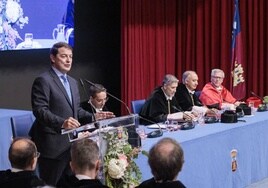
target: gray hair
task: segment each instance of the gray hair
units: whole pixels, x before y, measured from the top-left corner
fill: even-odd
[[[162,85],[169,85],[173,83],[178,83],[179,81],[174,75],[168,74],[166,75],[165,76],[162,82]]]
[[[225,75],[226,74],[222,71],[224,70],[218,69],[212,69],[211,74],[211,76],[214,76],[215,74],[220,72],[221,73],[222,73],[224,79]]]
[[[190,74],[196,74],[196,75],[198,74],[194,71],[190,70],[186,71],[185,71],[182,76],[182,81],[184,85],[185,83],[186,78],[187,79]]]

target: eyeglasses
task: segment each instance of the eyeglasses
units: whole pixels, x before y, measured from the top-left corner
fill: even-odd
[[[34,157],[39,158],[40,154],[40,152],[36,152]]]
[[[222,77],[217,76],[213,76],[211,77],[217,79],[221,80],[224,78]]]
[[[93,98],[98,102],[107,102],[109,98],[107,97],[105,99],[101,99]]]

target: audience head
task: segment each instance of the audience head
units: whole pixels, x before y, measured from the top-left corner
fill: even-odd
[[[197,88],[198,84],[198,76],[195,71],[192,71],[188,70],[190,71],[186,71],[183,73],[182,80],[183,84],[185,84],[188,89],[192,91],[193,91]]]
[[[162,87],[165,93],[168,97],[173,97],[176,91],[176,89],[178,85],[179,80],[173,75],[169,74],[165,75],[165,76],[162,83]]]
[[[152,173],[154,176],[155,180],[161,182],[172,181],[176,180],[178,174],[181,170],[184,162],[184,156],[183,151],[179,143],[177,143],[174,139],[168,138],[163,138],[158,142],[150,149],[149,154],[148,160]]]
[[[90,176],[95,179],[98,173],[100,160],[99,162],[99,149],[97,143],[90,139],[85,138],[77,141],[72,144],[71,149],[71,160],[70,164],[72,171],[76,174],[81,174],[86,175],[90,172],[94,177]]]
[[[91,104],[94,105],[95,108],[99,109],[103,108],[103,107],[107,101],[108,99],[106,89],[103,85],[99,84],[95,84],[93,87],[93,85],[89,88],[90,100]]]
[[[212,69],[211,74],[211,81],[212,85],[214,85],[216,87],[220,87],[222,83],[225,76],[224,72],[220,69]]]
[[[30,139],[26,138],[15,138],[12,142],[10,147],[9,150],[9,158],[12,168],[15,168],[25,170],[35,170],[37,161],[37,157],[38,158],[40,154],[37,150],[36,146]]]
[[[63,42],[59,42],[54,44],[50,51],[50,58],[52,66],[54,67],[64,74],[65,74],[69,71],[70,71],[72,64],[72,56],[73,58],[72,47],[67,43]]]

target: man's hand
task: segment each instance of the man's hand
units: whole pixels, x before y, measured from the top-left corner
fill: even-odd
[[[79,124],[78,120],[74,119],[73,117],[69,117],[69,118],[65,120],[62,126],[62,128],[67,129],[71,129],[78,128],[80,126],[80,122]]]
[[[99,120],[111,118],[115,117],[114,113],[109,111],[102,111],[104,112],[99,112],[95,113],[95,116],[96,120]]]

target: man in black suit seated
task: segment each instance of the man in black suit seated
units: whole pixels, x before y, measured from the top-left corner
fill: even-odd
[[[215,114],[214,108],[213,110],[209,109],[203,105],[199,99],[195,94],[195,91],[198,85],[198,76],[196,72],[195,71],[187,70],[189,71],[185,71],[182,76],[182,82],[177,88],[175,95],[175,97],[178,103],[184,112],[185,111],[192,111],[196,113],[211,114]]]
[[[182,149],[180,145],[174,140],[170,138],[163,138],[150,149],[149,153],[148,162],[151,169],[151,171],[154,177],[141,183],[137,188],[185,188],[185,186],[178,180],[177,179],[178,175],[182,168],[184,161],[184,154]]]
[[[39,158],[39,152],[37,152],[37,149],[34,143],[30,140],[26,138],[17,138],[13,140],[9,149],[9,158],[11,165],[12,168],[8,170],[4,171],[0,171],[0,187],[24,188],[30,188],[35,187],[44,186],[45,184],[42,180],[37,177],[34,171],[36,167],[37,161],[38,156]]]
[[[93,113],[105,111],[108,111],[107,107],[105,105],[108,100],[108,98],[107,94],[106,89],[103,85],[99,84],[95,84],[94,86],[90,86],[89,91],[90,98],[88,102],[82,104],[82,108],[89,112]]]
[[[77,187],[82,188],[108,188],[107,186],[103,185],[100,181],[96,179],[98,175],[100,163],[99,154],[99,149],[96,143],[90,139],[82,139],[73,143],[71,147],[71,160],[70,164],[71,168],[75,175],[69,176],[63,178],[58,182],[57,187],[72,188]]]

